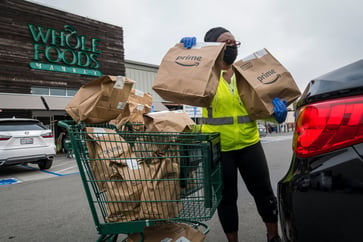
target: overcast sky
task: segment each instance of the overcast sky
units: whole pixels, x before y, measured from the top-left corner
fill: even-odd
[[[363,1],[358,0],[222,0],[102,0],[32,0],[30,1],[122,27],[124,32],[125,59],[159,65],[166,52],[170,48],[184,36],[196,36],[198,41],[202,41],[206,31],[213,27],[221,26],[230,30],[237,40],[242,42],[239,52],[238,60],[258,50],[266,48],[290,71],[302,91],[310,80],[335,69],[361,59],[363,50],[363,33],[362,29],[363,11]]]

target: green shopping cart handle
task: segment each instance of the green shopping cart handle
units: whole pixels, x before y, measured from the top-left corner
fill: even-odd
[[[76,124],[74,120],[61,120],[63,121],[58,121],[57,125],[61,127],[63,127],[67,129],[67,131],[70,127],[72,125]]]

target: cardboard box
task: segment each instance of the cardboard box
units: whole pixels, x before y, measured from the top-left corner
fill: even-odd
[[[199,230],[195,229],[188,225],[180,223],[176,224],[169,223],[171,224],[159,224],[149,227],[145,227],[144,232],[144,242],[200,242],[205,241],[206,235]],[[137,233],[129,235],[127,242],[136,242],[140,241],[141,236]]]

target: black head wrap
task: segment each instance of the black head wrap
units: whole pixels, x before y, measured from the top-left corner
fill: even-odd
[[[222,27],[216,27],[211,29],[205,34],[204,41],[207,42],[216,42],[219,36],[224,33],[226,32],[230,32],[230,31]]]

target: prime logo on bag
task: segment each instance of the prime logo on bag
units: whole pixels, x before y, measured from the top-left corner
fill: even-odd
[[[191,66],[198,66],[199,64],[202,60],[202,56],[192,56],[189,55],[185,56],[177,56],[175,60],[175,63],[179,65],[188,67]]]
[[[271,84],[277,81],[281,76],[280,74],[275,71],[275,69],[271,69],[265,72],[262,72],[261,75],[257,76],[257,80],[264,84]],[[248,62],[241,64],[243,65],[238,65],[239,67],[242,71],[245,71],[253,67],[253,66],[252,62],[248,61]],[[271,81],[271,78],[270,77],[274,75],[275,73],[276,75]]]
[[[273,69],[270,70],[264,73],[261,73],[261,75],[257,77],[258,81],[259,81],[264,84],[271,84],[277,81],[277,80],[282,76]],[[270,78],[268,77],[274,76],[272,75],[276,74],[276,77],[274,79],[270,80],[269,80]]]

